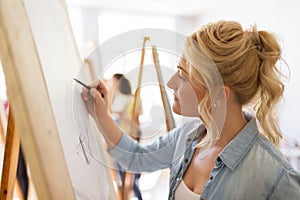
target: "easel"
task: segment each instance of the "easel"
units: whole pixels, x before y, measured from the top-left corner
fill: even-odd
[[[161,71],[156,46],[152,45],[151,44],[153,61],[155,66],[157,76],[159,84],[160,92],[164,110],[165,114],[166,124],[167,131],[169,131],[174,128],[175,128],[175,124],[170,105],[166,92],[164,85]],[[147,40],[151,45],[150,38],[151,37],[144,37],[140,66],[138,80],[137,88],[134,94],[133,108],[131,111],[130,115],[131,119],[134,123],[139,125],[138,117],[139,109],[140,111],[141,100],[140,95],[142,79],[143,70],[145,54],[145,48]],[[122,195],[121,199],[124,200],[128,200],[129,198],[129,194],[133,188],[134,174],[126,172],[125,171],[122,181],[122,189],[121,193]],[[134,127],[131,127],[131,130],[134,130]]]
[[[156,72],[158,79],[160,90],[162,100],[165,114],[166,121],[167,131],[169,131],[175,127],[175,123],[167,96],[163,81],[162,75],[159,62],[156,46],[152,45],[151,44],[153,61],[155,66]],[[133,106],[134,104],[134,109],[132,110],[131,117],[131,118],[134,122],[136,114],[139,110],[140,98],[140,93],[142,78],[143,68],[145,55],[145,51],[146,41],[150,42],[150,37],[144,37],[142,52],[140,64],[140,68],[139,72],[137,89],[136,90],[134,94],[134,101]]]
[[[72,31],[65,2],[60,0],[48,1],[0,0],[0,54],[10,102],[13,109],[16,129],[20,130],[19,135],[26,160],[31,172],[30,177],[34,186],[37,198],[42,200],[63,199],[73,200],[80,197],[84,199],[96,199],[105,196],[101,199],[115,199],[112,182],[104,165],[96,160],[88,165],[75,148],[79,141],[74,132],[74,125],[71,112],[72,107],[68,104],[72,94],[71,78],[76,76],[82,63],[77,48]],[[98,157],[106,159],[105,151],[101,151],[102,141],[96,137],[92,142],[95,147],[95,151]],[[96,133],[92,129],[90,133]],[[65,110],[66,106],[70,113]]]
[[[1,182],[0,199],[3,200],[10,200],[13,198],[14,188],[15,188],[16,174],[18,161],[20,144],[20,140],[18,135],[16,132],[15,128],[15,124],[12,112],[12,110],[10,107],[8,117],[6,136],[5,141],[4,155],[2,173]],[[18,194],[19,198],[23,196],[19,194]],[[2,128],[2,123],[1,126]]]

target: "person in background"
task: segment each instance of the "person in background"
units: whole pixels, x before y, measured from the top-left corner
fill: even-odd
[[[135,172],[147,172],[170,167],[169,199],[229,199],[233,200],[246,199],[283,199],[296,200],[300,199],[300,174],[290,164],[277,147],[282,137],[280,130],[276,121],[274,111],[284,92],[284,85],[280,79],[280,72],[277,66],[278,62],[281,58],[281,49],[276,38],[272,33],[262,30],[257,30],[256,26],[244,30],[239,23],[234,21],[220,21],[206,25],[186,38],[184,54],[177,67],[177,71],[169,81],[168,85],[174,92],[174,102],[172,107],[174,112],[185,116],[198,117],[198,120],[188,122],[172,130],[168,134],[145,146],[141,146],[125,134],[113,120],[109,111],[107,95],[109,91],[103,82],[99,80],[90,86],[95,87],[89,91],[83,87],[82,96],[86,103],[88,111],[98,123],[99,128],[107,141],[109,154],[125,168]],[[254,114],[246,113],[244,108],[254,104]]]
[[[140,112],[135,115],[133,120],[131,119],[130,114],[132,108],[133,98],[131,86],[130,81],[122,74],[114,74],[108,82],[108,86],[110,87],[111,95],[111,110],[115,120],[122,130],[127,133],[135,140],[139,142],[140,135],[140,131],[139,126],[138,117],[141,113]],[[129,193],[132,189],[136,197],[140,200],[142,200],[141,192],[138,186],[138,181],[140,177],[140,173],[131,174],[131,173],[124,171],[120,165],[116,161],[115,164],[117,170],[120,177],[118,182],[119,188],[124,194],[122,194],[124,200],[129,198]]]

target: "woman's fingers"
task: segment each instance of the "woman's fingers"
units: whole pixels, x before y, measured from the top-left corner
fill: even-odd
[[[87,101],[89,98],[89,94],[90,96],[89,91],[87,88],[83,87],[82,92],[82,96],[85,101]]]
[[[107,98],[104,96],[107,96],[108,91],[107,87],[103,81],[99,79],[99,80],[96,81],[89,85],[92,88],[94,88],[98,90],[98,92],[100,92],[102,98]],[[88,94],[86,93],[88,90],[85,88],[83,88],[87,90],[83,91],[84,92],[85,92],[84,94],[88,96]]]
[[[107,88],[103,81],[99,80],[89,85],[91,88],[92,89],[88,89],[83,87],[82,92],[82,97],[85,102],[87,106],[88,112],[94,117],[98,117],[106,113],[108,113],[104,111],[108,111],[109,103],[109,93]]]
[[[91,90],[90,88],[90,93],[93,98],[96,99],[96,96],[98,96],[99,91],[94,88],[92,88]]]
[[[98,80],[96,88],[100,93],[102,98],[103,98],[107,99],[108,89],[106,85],[102,80]]]

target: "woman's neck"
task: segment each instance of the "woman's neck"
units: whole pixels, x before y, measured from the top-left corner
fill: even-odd
[[[216,146],[224,147],[241,131],[247,123],[247,121],[244,116],[241,108],[239,109],[233,109],[229,112],[227,112],[225,119],[224,124],[220,137],[221,138],[217,141]]]

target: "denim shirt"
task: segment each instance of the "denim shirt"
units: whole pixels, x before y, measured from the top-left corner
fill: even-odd
[[[276,149],[258,130],[255,118],[252,118],[248,123],[228,145],[218,155],[215,161],[215,166],[211,172],[209,178],[206,182],[201,195],[201,199],[205,199],[221,200],[225,199],[236,200],[247,199],[251,200],[266,199],[279,199],[300,200],[300,173],[294,170],[291,166],[281,152]],[[133,141],[124,132],[119,142],[114,148],[108,151],[112,158],[121,164],[125,169],[135,172],[150,172],[165,168],[170,168],[170,181],[169,200],[174,199],[174,194],[188,167],[195,150],[195,146],[204,134],[206,130],[204,126],[199,120],[195,120],[171,131],[167,135],[158,138],[152,143],[148,145],[142,146]]]

